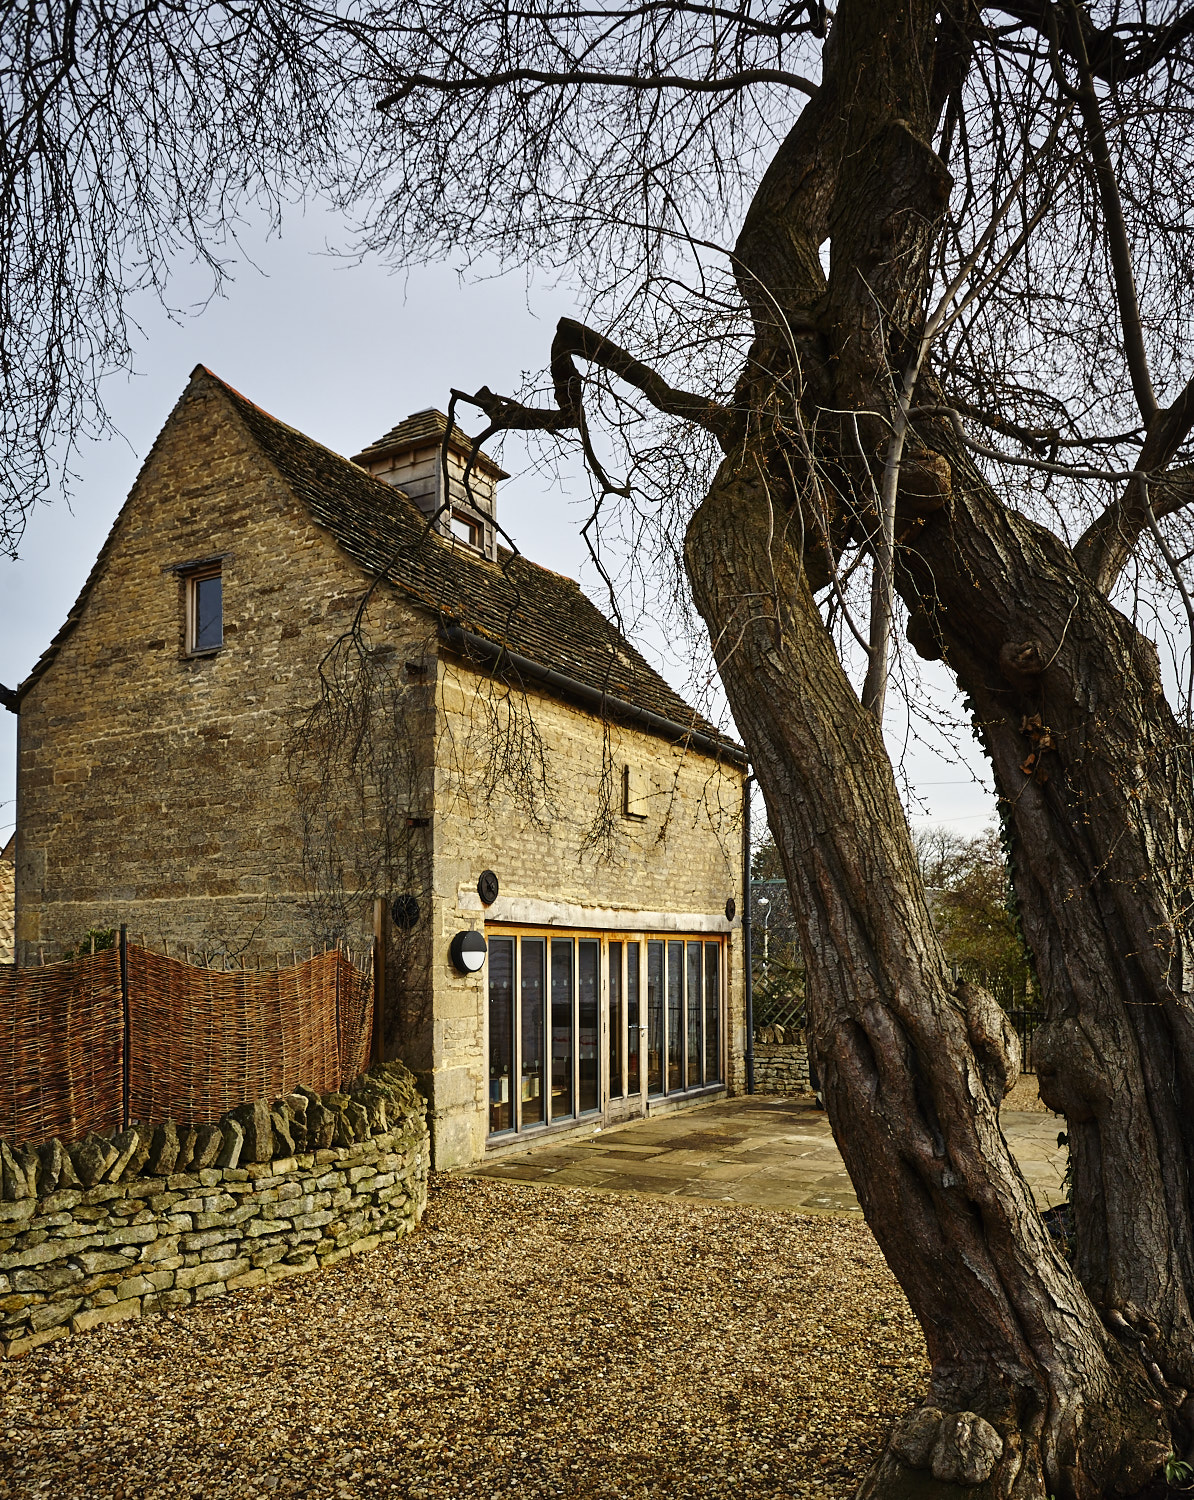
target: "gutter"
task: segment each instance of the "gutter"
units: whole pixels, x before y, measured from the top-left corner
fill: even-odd
[[[482,636],[456,625],[440,620],[439,633],[448,646],[466,657],[490,660],[498,667],[508,666],[521,676],[538,682],[585,705],[642,726],[675,741],[679,741],[715,758],[744,767],[750,764],[745,751],[732,742],[721,740],[595,688],[568,675],[547,667]]]

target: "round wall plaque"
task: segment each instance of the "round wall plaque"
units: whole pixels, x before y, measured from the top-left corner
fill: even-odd
[[[408,930],[414,927],[419,920],[420,910],[417,898],[410,894],[397,897],[393,902],[391,908],[391,914],[394,925],[398,928]]]
[[[492,870],[486,869],[481,874],[477,883],[477,890],[481,900],[487,906],[492,904],[497,898],[500,889],[498,878]]]
[[[725,914],[727,919],[731,921],[734,920],[736,913],[736,903],[734,897],[729,897],[725,904]]]

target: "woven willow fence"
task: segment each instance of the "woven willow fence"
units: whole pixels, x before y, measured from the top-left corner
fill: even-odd
[[[361,1073],[369,1062],[373,1003],[372,979],[339,950],[328,950],[285,968],[228,971],[198,967],[130,943],[77,959],[26,969],[0,968],[0,1136],[15,1142],[75,1141],[91,1130],[107,1135],[132,1121],[207,1124],[238,1104],[288,1093],[299,1083],[324,1093]]]

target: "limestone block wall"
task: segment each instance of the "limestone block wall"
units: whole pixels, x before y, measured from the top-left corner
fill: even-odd
[[[802,1044],[760,1044],[756,1042],[754,1049],[754,1070],[755,1092],[760,1094],[783,1095],[810,1092],[810,1084],[807,1047]]]
[[[448,964],[448,944],[461,928],[497,931],[496,923],[601,931],[702,932],[728,939],[727,1029],[729,1089],[742,1089],[744,1077],[744,984],[740,935],[743,770],[619,723],[602,724],[593,714],[529,687],[508,689],[445,654],[439,662],[439,743],[435,759],[434,887],[432,908],[433,1066],[428,1077],[437,1168],[473,1161],[484,1154],[487,1128],[486,973],[462,978]],[[486,867],[498,874],[501,895],[491,907],[482,906],[477,880]],[[626,815],[622,779],[629,766],[634,788],[633,817]],[[734,899],[738,915],[725,916],[726,900]]]
[[[14,962],[15,865],[8,846],[0,852],[0,964]]]
[[[423,1102],[403,1065],[387,1064],[362,1077],[346,1094],[319,1096],[301,1091],[271,1105],[261,1100],[200,1131],[168,1125],[141,1134],[134,1128],[109,1141],[93,1136],[68,1149],[53,1141],[37,1150],[0,1145],[0,1353],[11,1359],[54,1338],[100,1325],[174,1309],[229,1291],[312,1271],[412,1232],[426,1205],[429,1146]]]
[[[130,933],[199,950],[272,955],[320,941],[306,909],[302,827],[287,767],[291,732],[317,698],[319,665],[348,630],[370,580],[317,524],[255,445],[219,385],[200,379],[193,382],[160,433],[92,573],[78,621],[62,636],[50,665],[22,698],[18,732],[17,947],[21,964],[51,961],[89,929],[127,924]],[[184,566],[203,558],[220,558],[223,587],[224,646],[212,655],[186,655]],[[434,632],[395,592],[376,594],[368,622],[371,634],[386,641],[397,673],[422,654]],[[362,909],[360,933],[345,934],[354,947],[371,933],[371,913]]]

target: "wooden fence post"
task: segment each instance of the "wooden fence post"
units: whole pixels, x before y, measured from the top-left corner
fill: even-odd
[[[119,934],[119,962],[122,1006],[123,1034],[122,1079],[122,1107],[123,1127],[126,1131],[130,1126],[131,1095],[131,1022],[128,975],[127,926],[121,923]]]
[[[376,898],[374,909],[373,964],[373,978],[374,996],[370,1061],[375,1064],[384,1061],[385,1018],[386,988],[387,906],[384,898]]]

